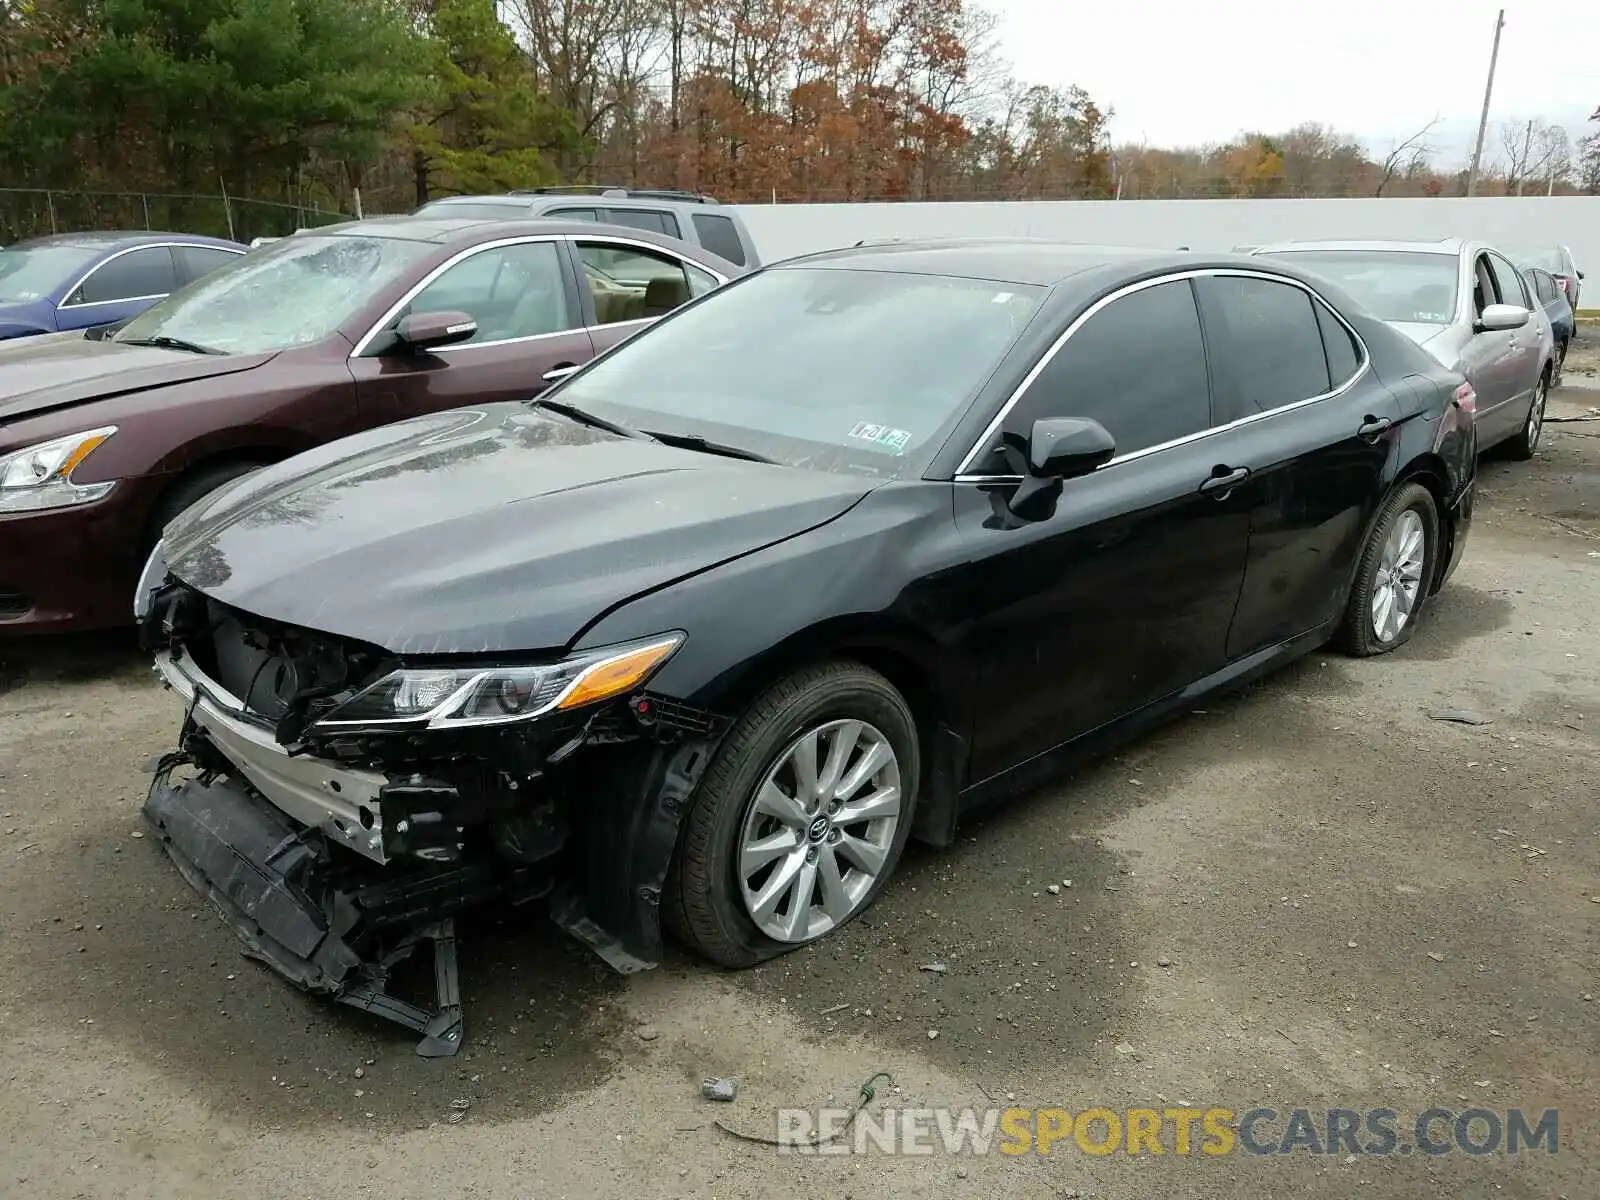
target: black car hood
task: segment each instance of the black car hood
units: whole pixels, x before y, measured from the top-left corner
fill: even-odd
[[[736,460],[613,435],[516,403],[446,412],[391,425],[308,452],[216,492],[168,527],[164,555],[173,575],[217,600],[257,616],[366,642],[403,655],[555,650],[567,646],[598,616],[638,595],[822,525],[847,511],[876,484],[869,478]]]
[[[0,342],[0,423],[85,402],[247,370],[272,358],[272,353],[245,355],[207,355],[86,338],[81,330]]]

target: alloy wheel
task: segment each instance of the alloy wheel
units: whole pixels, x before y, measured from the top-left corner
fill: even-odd
[[[1542,433],[1547,397],[1547,383],[1542,375],[1536,388],[1528,419],[1527,442],[1529,453],[1536,451]]]
[[[889,865],[903,806],[900,763],[888,738],[870,723],[850,719],[829,721],[806,730],[778,755],[754,793],[741,828],[736,871],[746,911],[761,933],[779,942],[796,943],[814,940],[846,921],[866,900]]]
[[[1371,613],[1373,631],[1379,642],[1392,642],[1398,637],[1413,615],[1419,600],[1427,548],[1427,539],[1422,519],[1414,509],[1408,508],[1399,516],[1385,541],[1372,592]]]

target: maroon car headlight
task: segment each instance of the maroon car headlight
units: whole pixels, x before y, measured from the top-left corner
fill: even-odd
[[[684,634],[675,632],[653,638],[581,652],[556,662],[535,665],[467,666],[395,670],[316,721],[311,731],[326,734],[371,730],[449,729],[509,723],[587,706],[630,693],[645,683],[684,642]]]
[[[86,484],[74,483],[71,473],[117,432],[116,426],[107,426],[33,445],[0,457],[0,515],[31,512],[75,506],[103,498],[115,485],[114,481]]]

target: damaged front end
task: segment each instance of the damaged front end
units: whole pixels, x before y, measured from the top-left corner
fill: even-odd
[[[476,906],[519,906],[548,895],[555,921],[625,974],[654,965],[662,953],[658,903],[685,806],[725,728],[724,720],[649,691],[647,681],[683,640],[680,633],[549,662],[402,662],[381,649],[243,614],[174,580],[141,592],[137,616],[160,675],[187,703],[178,749],[160,760],[143,811],[186,879],[212,901],[252,954],[303,988],[406,1025],[420,1034],[419,1054],[453,1055],[462,1038],[453,917]],[[431,1010],[406,1002],[389,991],[392,969],[425,942],[433,943],[437,999]]]

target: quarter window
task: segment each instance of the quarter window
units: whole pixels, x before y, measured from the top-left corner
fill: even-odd
[[[458,311],[468,313],[478,323],[477,333],[464,344],[508,340],[558,332],[571,327],[556,243],[545,241],[513,244],[479,251],[460,261],[432,281],[412,301],[405,312]]]
[[[616,243],[579,241],[576,246],[593,299],[597,324],[604,325],[660,317],[707,290],[716,283],[714,278],[669,254]]]
[[[1069,337],[1022,396],[1007,420],[1007,428],[1026,437],[1036,419],[1055,417],[1076,417],[1096,420],[1113,436],[1119,456],[1205,430],[1211,422],[1205,351],[1193,293],[1188,280],[1178,280],[1145,287],[1114,300],[1092,316]],[[981,473],[1002,473],[1007,469],[997,455],[974,466]]]
[[[1271,410],[1329,392],[1330,372],[1323,334],[1310,294],[1297,286],[1261,278],[1223,275],[1200,278],[1196,284],[1204,317],[1220,423]]]
[[[1351,379],[1359,369],[1362,352],[1361,348],[1351,333],[1326,305],[1314,302],[1315,309],[1326,353],[1331,386],[1335,388],[1341,387]]]
[[[1473,295],[1474,317],[1479,318],[1488,305],[1499,302],[1495,280],[1490,271],[1487,258],[1479,255],[1474,264],[1474,291]]]
[[[140,248],[120,255],[108,261],[94,271],[75,292],[69,303],[78,304],[102,303],[165,296],[176,288],[175,269],[170,249],[165,246]]]
[[[742,266],[746,263],[745,249],[737,228],[728,216],[697,212],[691,217],[701,245],[710,252],[726,260]]]

